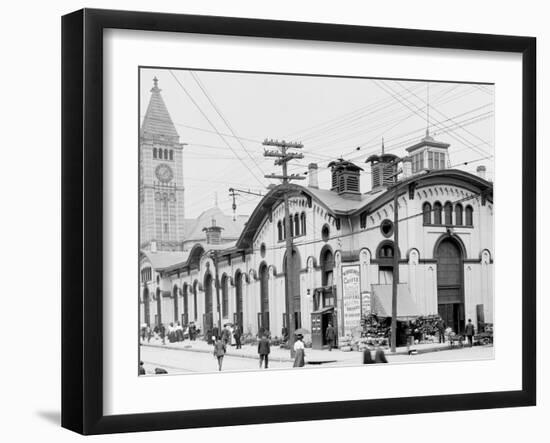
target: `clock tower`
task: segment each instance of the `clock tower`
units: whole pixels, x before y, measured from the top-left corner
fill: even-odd
[[[158,80],[155,76],[148,107],[140,129],[139,152],[140,179],[139,177],[140,246],[141,250],[160,251],[179,251],[183,249],[184,231],[184,198],[182,154],[184,144],[180,143],[178,134],[169,114],[161,94],[161,90],[158,86]]]

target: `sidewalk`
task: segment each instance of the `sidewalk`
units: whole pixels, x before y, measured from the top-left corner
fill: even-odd
[[[339,363],[349,363],[358,361],[361,355],[361,351],[355,351],[343,352],[338,349],[329,350],[315,350],[308,348],[305,350],[306,356],[306,364]],[[152,338],[150,343],[145,342],[141,342],[142,346],[154,347],[193,352],[212,353],[213,347],[206,342],[201,340],[192,341],[188,340],[171,343],[167,340],[164,346],[161,340]],[[258,359],[257,345],[243,345],[241,349],[236,349],[232,346],[228,346],[226,356]],[[431,343],[411,346],[409,350],[414,350],[418,353],[434,352],[451,349],[449,343]],[[277,346],[271,346],[270,361],[287,362],[293,362],[288,349],[282,349]],[[409,352],[406,347],[397,347],[395,354],[385,350],[387,356],[398,355],[405,355]]]

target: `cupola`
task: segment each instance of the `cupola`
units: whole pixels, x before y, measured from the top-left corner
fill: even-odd
[[[448,152],[449,144],[437,141],[430,135],[428,130],[426,130],[426,135],[417,143],[406,149],[412,161],[412,174],[418,173],[424,170],[430,170],[445,169],[448,158]]]
[[[379,188],[390,186],[396,182],[397,176],[398,156],[391,154],[384,153],[384,143],[382,140],[382,153],[379,155],[372,155],[367,158],[366,163],[371,163],[372,190]]]
[[[332,178],[331,191],[337,192],[341,197],[358,200],[361,198],[360,187],[360,173],[363,169],[349,161],[340,158],[340,159],[330,162],[328,165],[331,169]]]

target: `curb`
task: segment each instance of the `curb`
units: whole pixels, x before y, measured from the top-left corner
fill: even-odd
[[[171,345],[161,345],[142,343],[139,345],[146,347],[167,349],[184,351],[211,354],[213,351],[205,349],[200,349],[189,347],[179,347]],[[258,355],[248,355],[230,352],[226,352],[226,356],[246,358],[257,360],[259,358]],[[276,357],[271,354],[268,360],[276,362],[294,362],[294,359],[289,358],[285,357]]]
[[[146,347],[185,351],[203,353],[211,353],[211,350],[188,347],[181,347],[168,344],[164,345],[145,343],[139,344]],[[446,346],[444,347],[433,347],[421,349],[416,349],[412,348],[409,350],[416,351],[417,356],[419,354],[443,351],[451,350],[460,348],[453,348]],[[257,360],[259,356],[255,355],[251,355],[236,353],[229,351],[225,355],[233,357],[246,358]],[[288,362],[292,363],[294,360],[288,357],[277,357],[270,353],[270,361],[279,362]],[[386,356],[404,355],[408,355],[410,351],[404,350],[393,353],[386,351]],[[310,362],[317,364],[328,363],[329,361],[314,359]],[[363,351],[349,351],[350,354],[354,352],[359,353]],[[340,360],[330,360],[330,362],[337,362]],[[341,361],[345,362],[346,360]]]

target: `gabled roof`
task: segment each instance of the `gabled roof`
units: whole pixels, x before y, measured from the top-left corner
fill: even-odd
[[[147,251],[141,251],[141,254],[150,262],[153,269],[158,271],[163,270],[177,264],[183,263],[187,260],[190,251],[181,251],[175,252],[161,251],[157,252]]]
[[[261,225],[266,216],[268,216],[273,207],[283,201],[285,191],[295,195],[302,194],[314,200],[326,210],[330,214],[335,217],[355,212],[358,209],[365,206],[371,201],[377,198],[379,194],[383,193],[383,189],[369,192],[361,195],[359,200],[354,200],[343,197],[332,191],[328,190],[302,186],[293,184],[287,185],[279,185],[274,187],[267,193],[256,207],[249,218],[247,223],[238,240],[236,246],[240,249],[246,249],[251,247],[254,234]]]
[[[389,189],[382,187],[361,195],[359,200],[346,199],[333,191],[291,184],[289,185],[279,185],[272,188],[263,198],[252,213],[236,244],[237,249],[249,249],[252,245],[254,236],[266,218],[270,216],[272,208],[283,201],[285,191],[295,195],[304,195],[314,200],[323,207],[330,214],[335,217],[356,215],[364,211],[370,212],[375,210],[392,200],[394,195],[393,187]],[[409,191],[409,186],[412,182],[418,188],[425,186],[444,184],[462,186],[474,192],[483,193],[488,200],[492,202],[493,184],[477,176],[461,170],[444,169],[430,171],[425,174],[417,174],[398,182],[398,193],[402,194]]]
[[[168,143],[179,143],[179,136],[173,123],[160,92],[162,91],[158,86],[158,81],[156,77],[154,79],[154,85],[151,91],[151,96],[147,110],[141,126],[140,137],[158,141],[164,141]]]

